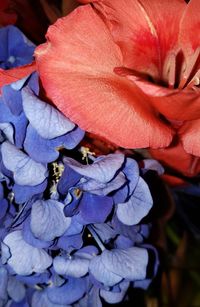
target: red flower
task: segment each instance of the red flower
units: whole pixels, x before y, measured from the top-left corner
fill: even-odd
[[[200,0],[191,0],[188,5],[184,0],[95,0],[92,6],[88,4],[80,7],[66,17],[59,20],[48,29],[47,36],[48,42],[36,48],[36,58],[39,72],[47,94],[62,112],[84,129],[105,138],[118,145],[127,148],[142,148],[146,147],[157,148],[169,146],[175,134],[179,137],[186,152],[200,157],[200,30]],[[93,1],[82,0],[81,3],[88,3]]]

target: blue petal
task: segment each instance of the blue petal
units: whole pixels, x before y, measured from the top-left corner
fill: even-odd
[[[46,268],[50,266],[52,262],[52,258],[42,249],[36,248],[26,243],[23,238],[21,231],[17,230],[7,235],[4,240],[3,243],[8,246],[10,251],[11,255],[7,260],[8,265],[18,274],[23,275],[29,275],[35,272],[40,273],[44,272]],[[3,256],[5,259],[8,255],[4,255],[4,251],[3,250]]]
[[[15,134],[14,132],[15,145],[20,148],[21,148],[25,137],[26,129],[28,122],[28,121],[23,112],[18,116],[14,116],[10,111],[8,107],[2,102],[1,97],[0,99],[0,123],[11,123],[13,127],[14,125]]]
[[[56,150],[56,146],[54,146],[54,141],[47,139],[42,138],[33,127],[29,124],[27,128],[26,137],[24,143],[24,148],[31,158],[38,162],[44,163],[48,163],[54,161],[58,158],[60,152]]]
[[[0,300],[6,301],[7,299],[7,289],[8,277],[8,273],[6,269],[2,266],[0,268]]]
[[[133,247],[126,249],[115,249],[110,251],[104,250],[100,256],[97,256],[91,260],[89,268],[91,273],[96,279],[102,283],[107,286],[112,286],[124,279],[131,281],[143,279],[146,277],[146,272],[148,261],[148,253],[146,249]]]
[[[113,200],[115,204],[121,203],[126,201],[128,199],[129,193],[129,189],[128,185],[125,185],[113,194]]]
[[[31,306],[36,307],[70,307],[69,305],[63,304],[58,304],[60,303],[56,304],[51,302],[48,297],[46,291],[35,291],[35,293],[33,295],[32,299]]]
[[[50,199],[45,201],[41,200],[36,201],[32,206],[31,215],[31,229],[36,238],[38,238],[45,241],[50,241],[58,237],[62,236],[67,229],[70,225],[71,221],[71,218],[67,217],[66,218],[63,211],[64,207],[65,206],[61,203],[57,201],[53,200]]]
[[[86,290],[86,284],[84,279],[80,278],[79,279],[75,278],[69,278],[65,285],[55,288],[48,288],[47,291],[48,298],[54,303],[59,304],[71,304],[75,302],[81,298],[84,294]]]
[[[35,186],[24,186],[16,184],[14,184],[13,189],[13,190],[15,197],[15,202],[19,204],[23,203],[27,201],[33,197],[35,195],[42,193],[46,189],[47,185],[47,179],[40,184]]]
[[[83,244],[82,236],[79,234],[75,235],[69,236],[63,236],[58,239],[57,246],[62,249],[67,251],[75,249],[80,249]]]
[[[0,183],[0,199],[1,201],[4,197],[4,189],[2,183]]]
[[[31,275],[27,276],[20,275],[16,275],[16,278],[22,282],[28,285],[32,285],[30,286],[33,287],[37,284],[42,284],[46,283],[46,284],[48,283],[51,276],[49,272],[49,271],[46,270],[45,272],[41,274],[37,274],[35,273]]]
[[[23,223],[22,233],[23,237],[24,240],[29,244],[35,247],[40,248],[48,248],[51,244],[52,246],[52,241],[48,242],[49,241],[43,241],[36,238],[34,236],[30,228],[30,217],[28,217]]]
[[[70,226],[69,227],[66,231],[64,235],[69,236],[70,236],[74,235],[79,234],[81,233],[83,229],[83,225],[77,222],[75,218],[73,217],[72,217]]]
[[[109,267],[105,266],[104,261],[103,263],[102,255],[101,255],[93,258],[90,263],[89,268],[90,273],[100,282],[107,286],[112,286],[120,282],[123,278],[117,274],[112,272]]]
[[[103,289],[100,290],[100,294],[103,299],[110,304],[115,304],[120,303],[123,299],[129,287],[129,285],[130,283],[124,280],[119,285],[120,291],[118,292],[111,291]]]
[[[15,146],[8,142],[4,142],[1,146],[1,150],[3,162],[6,168],[11,171],[13,172],[14,179],[17,184],[22,185],[27,185],[34,186],[39,184],[43,182],[45,179],[47,175],[47,171],[44,165],[41,164],[36,162],[30,158],[24,153],[15,147]]]
[[[0,29],[0,38],[1,42],[0,55],[0,59],[1,63],[0,67],[4,69],[21,66],[29,63],[33,61],[33,54],[35,47],[24,35],[19,29],[11,25],[10,25]]]
[[[115,247],[117,248],[124,249],[129,248],[133,246],[133,241],[130,239],[122,235],[120,235],[116,238],[115,243]]]
[[[83,136],[83,133],[77,129],[64,135],[50,140],[51,139],[46,139],[41,137],[33,127],[29,124],[28,129],[27,127],[26,137],[24,143],[24,147],[29,156],[35,160],[35,161],[40,162],[48,163],[54,161],[58,158],[59,154],[59,149],[62,148],[71,149],[75,147],[81,140]],[[74,135],[74,138],[72,138],[72,135]]]
[[[7,199],[3,199],[1,200],[0,198],[0,220],[5,217],[6,213],[8,209],[8,203]]]
[[[63,141],[63,145],[66,149],[70,150],[75,148],[80,142],[83,138],[85,134],[85,132],[83,130],[78,127],[77,127],[70,132],[65,135]]]
[[[2,93],[4,102],[8,107],[13,115],[18,116],[20,115],[23,110],[22,103],[22,101],[21,92],[13,89],[14,88],[10,85],[4,85],[2,89]]]
[[[111,239],[115,237],[117,234],[115,230],[106,223],[102,224],[95,224],[92,226],[102,241],[103,242],[107,242]]]
[[[66,204],[64,208],[64,212],[65,216],[69,216],[71,217],[78,213],[79,211],[79,205],[82,198],[82,193],[79,189],[75,188],[71,188],[67,196],[64,201],[65,205]]]
[[[74,303],[74,307],[95,307],[102,307],[102,303],[99,294],[99,288],[93,286],[81,300],[75,304]]]
[[[65,166],[64,171],[58,183],[58,192],[63,195],[67,194],[69,189],[72,187],[76,186],[81,177],[81,175],[77,173],[70,168],[66,165]]]
[[[117,219],[116,216],[115,216],[112,221],[112,225],[116,232],[117,233],[126,237],[127,237],[132,240],[133,243],[140,243],[144,241],[143,235],[140,234],[141,229],[141,225],[137,225],[129,226],[124,224]]]
[[[28,87],[32,90],[35,95],[39,95],[40,87],[39,82],[39,78],[37,70],[36,72],[33,72],[30,76],[30,78],[28,75],[29,80],[28,78]]]
[[[95,180],[93,179],[88,179],[82,178],[82,179],[78,185],[77,185],[81,190],[89,192],[97,195],[101,195],[102,196],[107,195],[112,192],[115,191],[120,188],[126,183],[126,179],[123,173],[121,171],[113,180],[107,183],[103,183]]]
[[[11,88],[16,91],[20,91],[24,85],[27,80],[30,76],[29,75],[25,77],[10,84]]]
[[[14,145],[14,130],[13,126],[9,123],[0,123],[0,129],[3,133],[3,134],[9,142],[13,143]]]
[[[134,225],[140,222],[142,218],[146,216],[151,208],[153,204],[153,201],[148,187],[144,180],[140,177],[137,185],[134,191],[129,200],[125,203],[121,203],[117,205],[117,216],[120,221],[126,225]]]
[[[128,158],[127,158],[123,172],[124,172],[126,176],[129,181],[129,194],[130,196],[133,192],[138,182],[139,178],[139,168],[137,162],[135,160]]]
[[[50,105],[38,99],[28,87],[27,87],[22,90],[22,95],[23,105],[24,111],[31,124],[36,130],[40,136],[47,139],[51,139],[62,135],[74,129],[75,125],[68,119],[57,110]]]
[[[104,196],[100,196],[84,192],[79,207],[80,214],[84,222],[84,224],[95,223],[100,223],[104,222],[112,210],[113,202],[111,197]]]
[[[8,282],[7,290],[9,295],[15,302],[19,302],[23,300],[25,296],[26,292],[25,286],[19,281],[14,277],[10,276]]]
[[[55,271],[60,275],[65,275],[73,277],[78,278],[82,277],[88,273],[89,261],[90,260],[80,255],[78,256],[74,255],[76,256],[62,257],[55,257],[53,264]]]
[[[113,179],[117,172],[121,167],[124,161],[124,155],[120,154],[111,154],[109,155],[100,157],[91,165],[83,165],[77,161],[67,157],[64,158],[64,163],[66,164],[75,171],[80,174],[86,177],[88,177],[94,179],[103,183],[106,183]]]
[[[164,169],[162,165],[157,161],[153,159],[145,159],[143,160],[144,166],[144,171],[147,170],[145,171],[149,170],[153,170],[157,172],[159,176],[160,175],[163,175],[165,170]]]

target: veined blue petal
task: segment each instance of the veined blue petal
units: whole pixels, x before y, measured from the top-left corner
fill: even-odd
[[[44,163],[48,163],[56,160],[57,159],[59,155],[59,151],[56,150],[56,146],[54,146],[54,142],[51,140],[42,138],[33,127],[29,124],[27,128],[26,137],[24,143],[24,148],[31,158],[38,162]]]
[[[136,161],[130,158],[127,158],[126,161],[123,171],[129,181],[129,194],[130,196],[133,192],[138,182],[139,178],[139,169],[138,165]]]
[[[104,250],[100,256],[97,256],[91,260],[89,268],[90,271],[95,278],[102,283],[107,286],[113,286],[119,282],[123,279],[130,281],[138,280],[146,278],[146,272],[148,261],[148,253],[146,249],[142,248],[134,247],[129,248],[125,249]]]
[[[22,91],[23,108],[26,115],[31,124],[36,130],[40,136],[47,139],[51,139],[62,135],[74,129],[75,124],[73,123],[61,113],[50,105],[42,101],[34,95],[30,88],[26,87]]]
[[[35,195],[42,193],[46,189],[47,185],[47,180],[44,180],[41,184],[33,186],[22,185],[14,184],[13,186],[13,190],[15,197],[15,202],[19,204],[27,201],[33,197]]]
[[[107,195],[112,192],[115,191],[120,188],[126,183],[126,179],[123,173],[121,171],[114,179],[107,183],[105,183],[91,179],[82,178],[80,182],[78,184],[78,188],[79,186],[80,190],[86,191],[94,194],[103,196]]]
[[[23,239],[29,244],[35,247],[40,248],[47,248],[54,243],[51,241],[43,241],[36,238],[33,234],[30,228],[30,216],[23,222],[22,235],[23,235]]]
[[[106,266],[103,261],[102,256],[103,255],[101,255],[93,258],[90,263],[89,268],[90,273],[100,282],[107,286],[112,286],[120,282],[123,278],[117,274],[112,272],[109,267]]]
[[[10,276],[8,282],[7,290],[9,295],[15,302],[19,302],[23,300],[25,296],[26,292],[25,286],[13,276]]]
[[[126,203],[121,203],[117,205],[117,216],[120,221],[126,225],[134,225],[138,224],[141,220],[141,219],[147,215],[153,204],[153,201],[148,187],[144,180],[140,177],[137,185],[133,193],[129,199]]]
[[[62,286],[61,287],[49,288],[47,289],[47,293],[49,300],[56,304],[71,304],[82,298],[86,290],[86,281],[82,278],[69,278],[66,283]]]
[[[44,272],[46,268],[50,266],[52,262],[52,258],[48,255],[46,251],[40,248],[36,248],[26,243],[23,238],[21,231],[18,230],[8,234],[5,238],[3,242],[9,249],[11,257],[4,255],[4,249],[2,252],[4,258],[8,257],[7,260],[8,265],[19,275],[29,275],[35,272],[40,273]]]
[[[16,116],[19,116],[23,110],[22,103],[22,101],[21,92],[13,89],[14,88],[10,85],[4,85],[2,89],[2,94],[4,103],[7,105],[11,113]]]
[[[125,158],[124,155],[120,154],[109,154],[109,155],[98,158],[93,164],[89,165],[83,165],[77,161],[67,157],[64,158],[64,163],[66,164],[75,171],[83,176],[99,181],[103,183],[106,183],[113,179],[113,178],[119,170],[121,167],[123,163]]]
[[[20,150],[10,143],[6,141],[1,146],[2,159],[4,164],[7,169],[13,172],[14,179],[17,184],[22,185],[27,185],[34,186],[39,184],[43,182],[47,176],[47,171],[45,167],[45,166],[40,163],[38,163],[33,160]]]
[[[53,265],[56,272],[61,275],[65,275],[73,277],[78,278],[82,277],[88,273],[88,269],[90,260],[80,255],[73,255],[75,256],[65,257],[55,257],[54,262],[53,260]]]
[[[100,196],[85,192],[84,193],[79,205],[79,211],[82,218],[85,224],[94,223],[100,223],[104,222],[110,213],[112,209],[113,203],[112,198],[107,196]]]
[[[35,291],[35,293],[34,293],[32,298],[32,302],[31,306],[36,307],[70,307],[69,305],[63,304],[56,304],[51,302],[48,297],[46,291]]]
[[[36,238],[46,241],[50,241],[54,239],[63,235],[70,225],[71,221],[71,218],[65,216],[63,211],[64,205],[58,201],[49,199],[44,201],[42,200],[38,200],[33,203],[31,213],[31,229]]]

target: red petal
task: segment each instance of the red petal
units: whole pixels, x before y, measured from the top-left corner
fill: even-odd
[[[36,59],[42,82],[47,94],[61,111],[81,127],[86,130],[103,137],[114,143],[124,147],[159,147],[166,146],[171,142],[172,136],[171,130],[160,121],[150,105],[147,96],[142,93],[132,82],[115,74],[113,69],[122,65],[122,60],[120,50],[114,43],[108,30],[103,22],[89,5],[79,8],[66,17],[57,21],[55,25],[51,26],[47,35],[49,43],[40,46],[36,51]]]
[[[187,152],[196,156],[200,157],[200,119],[192,121],[190,121],[186,122],[181,128],[179,132],[181,139],[183,143],[184,148]]]
[[[162,165],[166,168],[170,168],[186,176],[191,177],[198,175],[200,172],[200,159],[192,155],[187,153],[184,149],[180,141],[177,145],[164,149],[151,150],[150,152],[153,158],[161,162]]]
[[[152,102],[155,108],[162,114],[169,119],[178,120],[182,121],[183,120],[189,120],[198,119],[200,116],[200,97],[198,89],[197,91],[196,91],[190,88],[190,89],[186,88],[183,90],[172,90],[163,88],[163,96],[159,97],[154,96],[152,99]],[[161,95],[162,91],[160,91]]]
[[[7,70],[0,69],[0,88],[5,85],[16,81],[21,79],[30,74],[34,71],[36,70],[36,66],[34,61],[32,64],[27,65],[11,69]]]
[[[200,30],[199,32],[200,24],[200,1],[198,0],[190,0],[186,8],[181,20],[180,25],[180,33],[179,38],[180,44],[186,55],[188,55],[192,54],[195,49],[200,46]]]
[[[115,41],[121,48],[124,58],[124,65],[129,68],[144,72],[151,75],[155,79],[162,79],[162,68],[168,52],[175,48],[178,40],[179,22],[183,11],[186,5],[185,1],[181,0],[170,1],[168,0],[134,0],[127,2],[127,0],[116,1],[110,0],[100,0],[93,3],[95,7],[99,12],[108,26],[113,36]]]
[[[188,182],[178,177],[166,174],[165,174],[162,176],[161,177],[168,185],[173,187],[182,186],[187,186],[188,184]]]

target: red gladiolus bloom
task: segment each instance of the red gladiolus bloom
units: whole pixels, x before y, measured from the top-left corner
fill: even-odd
[[[190,154],[200,156],[200,30],[200,4],[200,0],[191,0],[188,5],[184,0],[99,0],[93,1],[83,0],[79,2],[86,3],[92,2],[93,5],[87,4],[80,7],[64,18],[59,20],[48,29],[47,36],[47,42],[36,49],[36,61],[43,85],[48,96],[62,112],[84,129],[100,136],[120,146],[127,148],[162,148],[170,145],[174,136],[178,137],[185,151]]]

